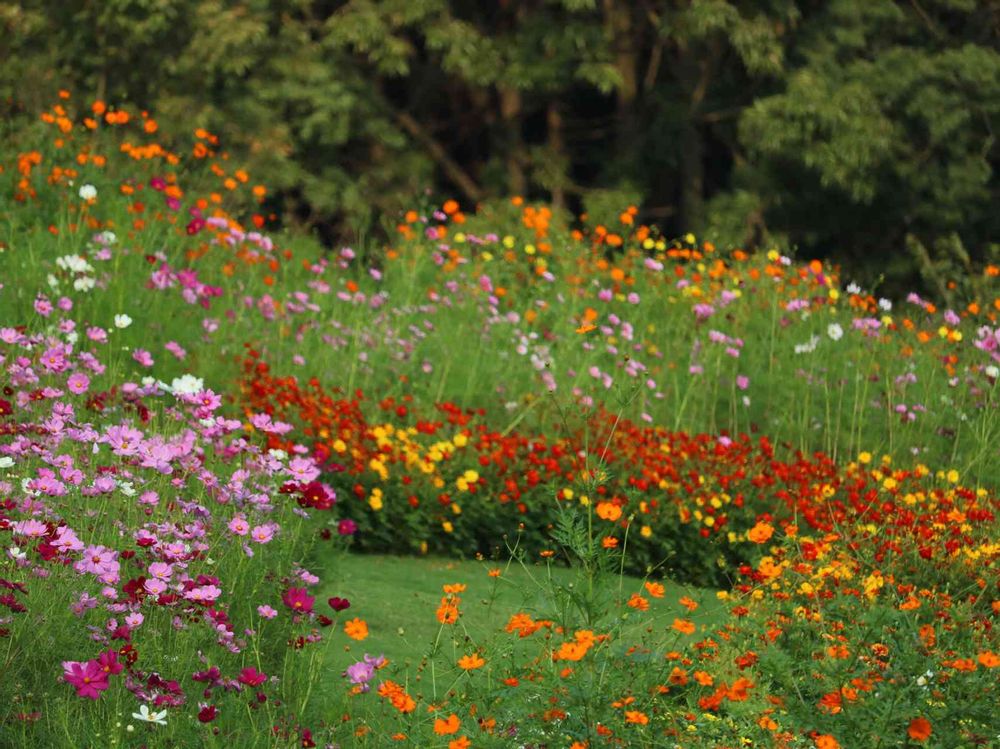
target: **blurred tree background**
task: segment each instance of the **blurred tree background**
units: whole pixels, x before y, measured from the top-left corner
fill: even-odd
[[[723,245],[788,247],[812,256],[833,257],[900,289],[920,279],[944,292],[937,269],[978,263],[995,254],[1000,233],[996,134],[1000,113],[1000,2],[967,0],[212,0],[0,0],[0,108],[9,123],[49,105],[56,90],[152,110],[166,128],[203,126],[220,135],[228,148],[246,153],[255,175],[275,191],[275,207],[331,244],[372,236],[430,190],[433,198],[458,197],[467,207],[492,197],[519,194],[577,212],[634,203],[670,237],[690,232]]]

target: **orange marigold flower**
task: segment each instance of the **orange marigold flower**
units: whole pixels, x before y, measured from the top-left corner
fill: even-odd
[[[461,724],[457,715],[453,713],[446,719],[437,718],[434,723],[433,729],[436,735],[448,735],[456,733],[459,729]]]
[[[661,583],[655,582],[647,582],[644,585],[646,590],[651,597],[658,598],[664,597],[665,592],[665,588]]]
[[[459,659],[458,664],[459,668],[469,671],[477,669],[485,665],[485,660],[476,653],[472,653]]]
[[[915,741],[924,742],[932,735],[932,727],[930,721],[923,717],[919,717],[912,720],[909,725],[907,731],[908,736]]]
[[[754,543],[763,544],[771,538],[774,532],[774,528],[770,524],[763,522],[758,522],[748,533],[748,539]]]
[[[355,618],[346,622],[344,626],[344,631],[347,636],[353,639],[360,641],[366,639],[369,633],[367,623],[359,618]]]
[[[644,725],[648,724],[649,720],[648,716],[644,713],[640,711],[625,711],[625,719],[626,723],[633,724]]]
[[[690,634],[694,633],[696,628],[694,623],[692,621],[683,619],[675,618],[672,627],[675,631],[685,634]]]

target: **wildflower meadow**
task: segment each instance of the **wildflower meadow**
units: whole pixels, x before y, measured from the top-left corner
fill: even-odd
[[[851,270],[777,248],[754,252],[661,233],[628,204],[584,216],[518,196],[476,204],[420,199],[393,220],[391,239],[326,250],[313,236],[281,229],[281,203],[211,131],[163,132],[152,113],[63,92],[33,125],[6,138],[0,156],[0,727],[1,747],[364,747],[590,749],[604,747],[965,748],[1000,746],[1000,466],[1000,266],[986,263],[950,284],[953,307],[925,292],[889,298],[852,280]]]

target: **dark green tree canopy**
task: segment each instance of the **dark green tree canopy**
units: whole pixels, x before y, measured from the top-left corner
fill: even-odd
[[[999,228],[996,137],[1000,99],[1000,6],[971,0],[502,0],[103,0],[0,0],[0,94],[10,114],[36,112],[60,86],[109,102],[126,102],[155,111],[159,118],[212,128],[230,148],[246,150],[257,175],[274,189],[284,213],[334,242],[369,232],[423,195],[454,196],[468,204],[514,192],[577,211],[597,200],[640,203],[643,218],[660,224],[667,233],[693,232],[718,242],[751,246],[778,242],[810,254],[851,258],[906,284],[946,262],[976,262],[992,256]]]

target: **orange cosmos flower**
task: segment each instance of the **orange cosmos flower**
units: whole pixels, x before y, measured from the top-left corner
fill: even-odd
[[[995,668],[1000,666],[1000,656],[999,656],[991,651],[987,651],[978,655],[977,659],[980,665],[981,665],[985,668]]]
[[[454,624],[459,619],[459,610],[455,604],[443,598],[441,603],[436,612],[436,619],[442,624]]]
[[[692,612],[698,608],[699,604],[690,598],[686,596],[680,599],[679,603],[683,606],[689,611]]]
[[[645,725],[650,721],[647,715],[640,711],[625,711],[625,717],[626,723],[632,724]]]
[[[601,518],[613,522],[617,521],[621,517],[622,513],[621,507],[611,502],[604,501],[597,504],[596,509],[597,515]]]
[[[647,582],[643,585],[650,596],[656,598],[662,598],[665,593],[665,588],[662,584],[655,582]]]
[[[456,733],[460,727],[460,721],[457,715],[451,713],[446,720],[439,718],[435,720],[433,729],[436,735],[448,735]]]
[[[908,736],[915,741],[924,742],[932,735],[932,727],[930,721],[922,717],[918,717],[911,721],[907,730]]]
[[[455,594],[463,592],[466,590],[466,585],[461,583],[454,584],[447,584],[443,585],[443,591],[448,594]]]
[[[769,523],[759,522],[748,532],[748,539],[753,542],[759,544],[763,544],[771,538],[774,532],[774,529]]]
[[[839,743],[832,735],[826,734],[816,735],[814,740],[815,742],[816,749],[841,749],[841,745]]]
[[[485,660],[476,653],[469,654],[460,658],[457,665],[464,670],[469,671],[480,668],[485,664]]]
[[[357,617],[346,622],[344,626],[344,630],[346,635],[351,638],[360,641],[366,639],[369,633],[367,623]]]
[[[449,742],[448,749],[467,749],[471,746],[471,742],[466,736],[462,736]]]
[[[634,592],[627,603],[628,606],[644,612],[649,609],[649,601],[637,593]]]
[[[693,634],[696,628],[693,621],[675,618],[672,627],[675,631],[685,634]]]
[[[696,682],[702,686],[713,686],[714,680],[712,676],[706,672],[701,670],[696,670],[693,675]]]

